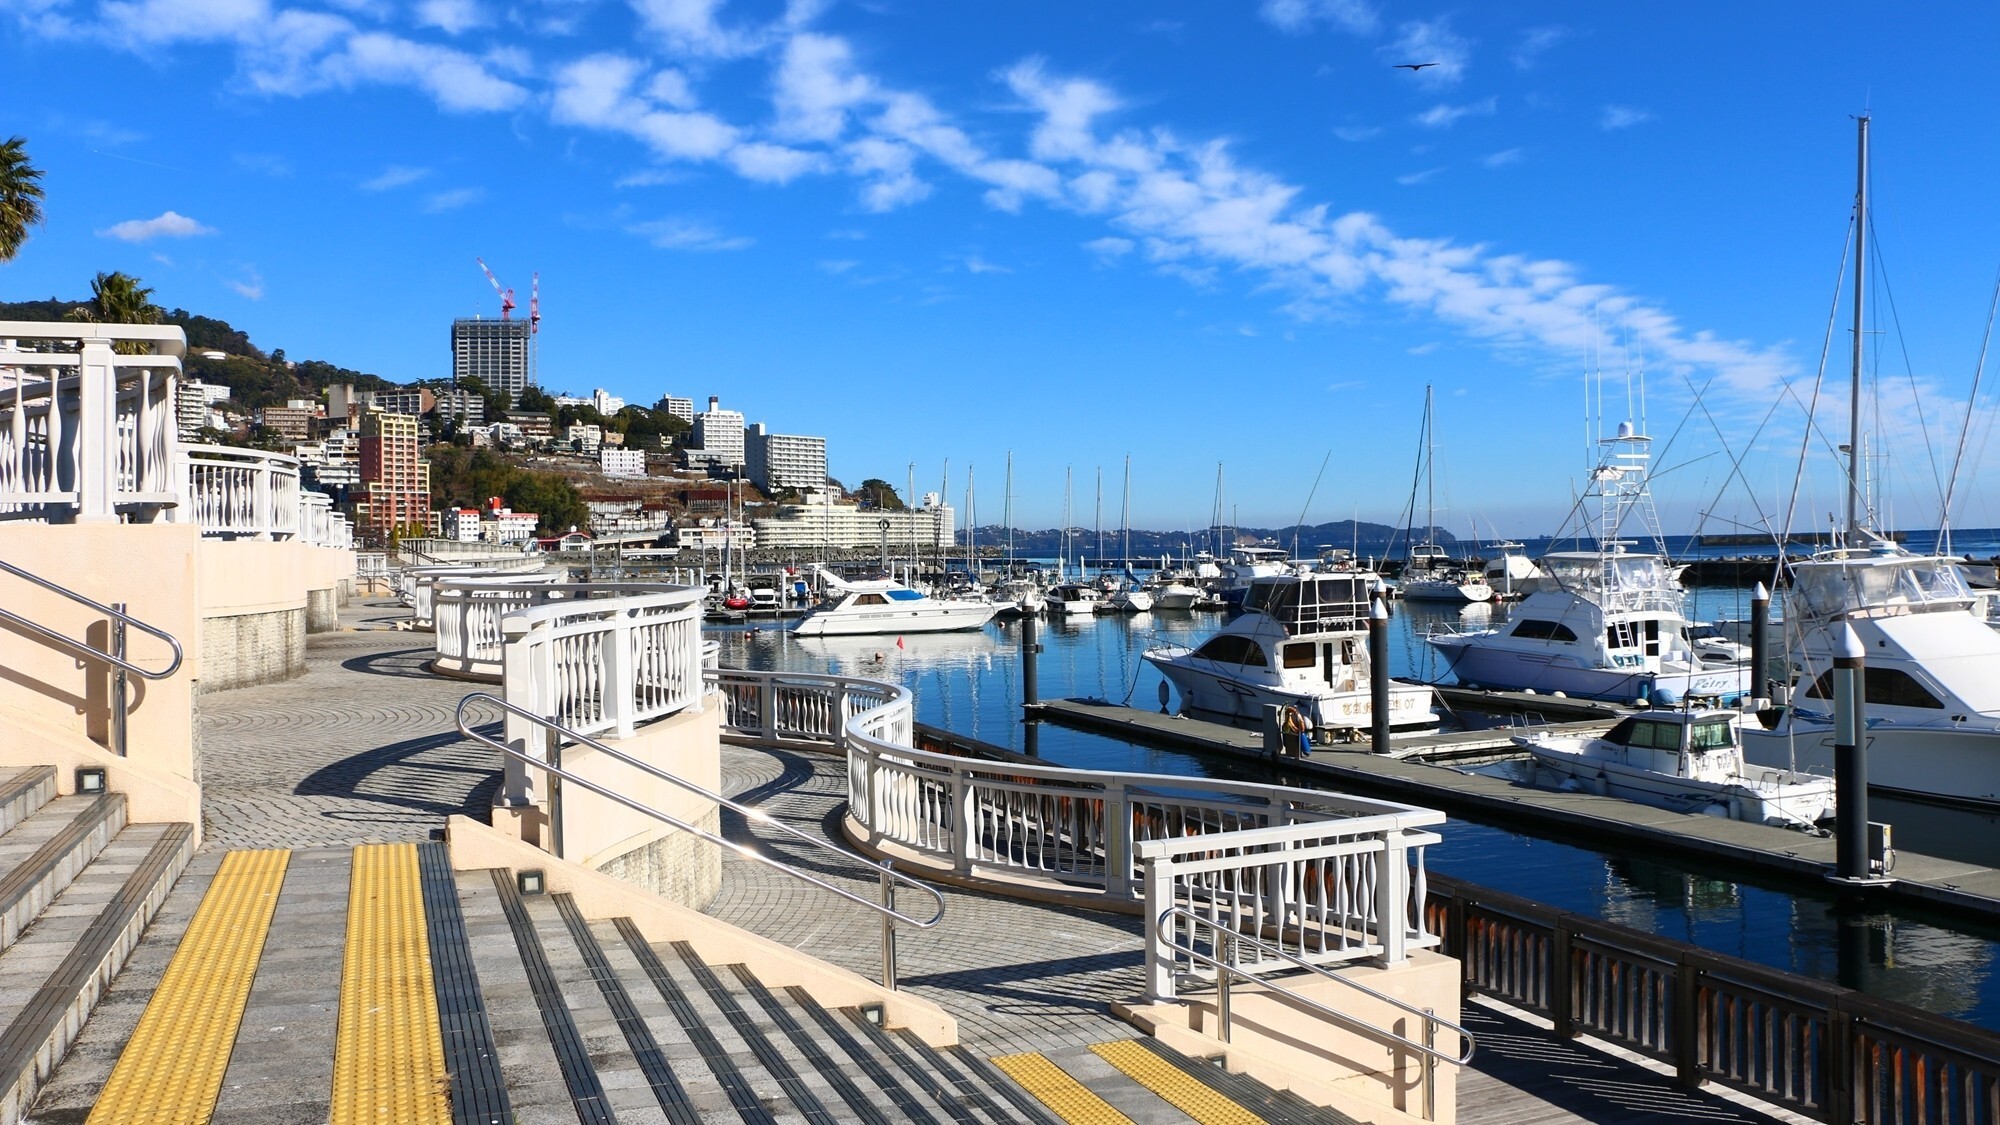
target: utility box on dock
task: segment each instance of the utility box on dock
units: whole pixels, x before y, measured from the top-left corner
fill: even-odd
[[[1888,877],[1893,869],[1895,857],[1891,824],[1871,821],[1868,825],[1868,848],[1870,875],[1880,877]]]

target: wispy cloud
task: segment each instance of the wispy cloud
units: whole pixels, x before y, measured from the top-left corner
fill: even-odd
[[[293,173],[292,165],[284,157],[272,154],[240,153],[231,157],[234,165],[242,170],[277,178],[289,176]]]
[[[481,200],[485,194],[485,189],[480,187],[466,187],[446,190],[434,193],[426,197],[423,207],[424,212],[435,214],[457,209]]]
[[[1126,258],[1135,248],[1135,244],[1132,240],[1113,236],[1107,236],[1083,243],[1083,248],[1093,254],[1101,264],[1111,264]]]
[[[359,186],[363,191],[380,192],[415,183],[431,175],[431,169],[396,165],[391,165],[378,175],[362,182]]]
[[[1399,185],[1408,186],[1420,185],[1432,179],[1443,172],[1445,168],[1440,166],[1396,177],[1396,181]]]
[[[485,26],[491,22],[489,14],[474,0],[422,0],[416,6],[416,22],[421,26],[437,27],[448,34],[456,36],[468,30]]]
[[[255,268],[245,267],[241,280],[230,280],[225,283],[229,288],[248,300],[258,301],[263,298],[265,291],[264,280]]]
[[[1342,32],[1359,35],[1372,35],[1379,29],[1380,19],[1374,8],[1363,0],[1264,0],[1259,11],[1263,19],[1289,34],[1305,34],[1322,22]]]
[[[858,267],[860,263],[856,260],[850,259],[836,259],[834,260],[822,260],[817,263],[817,267],[823,272],[836,276],[845,274]]]
[[[1429,128],[1447,128],[1464,118],[1474,116],[1492,116],[1497,111],[1497,98],[1490,96],[1479,101],[1460,105],[1440,103],[1414,117],[1415,122]]]
[[[1525,149],[1515,147],[1491,153],[1481,159],[1481,163],[1485,168],[1494,169],[1510,166],[1521,162],[1525,154]]]
[[[169,209],[155,218],[127,220],[95,232],[101,237],[107,237],[135,243],[148,241],[157,238],[180,238],[215,234],[215,229]]]
[[[973,254],[964,257],[961,261],[968,273],[976,274],[987,274],[991,273],[1006,274],[1014,272],[1012,268],[989,262],[979,255]]]
[[[1430,354],[1438,350],[1441,345],[1433,341],[1406,348],[1407,354],[1415,356],[1421,356]]]
[[[1520,70],[1531,70],[1539,62],[1542,55],[1572,34],[1568,28],[1560,26],[1546,26],[1527,30],[1522,36],[1510,56],[1513,65]]]
[[[1599,122],[1601,128],[1608,131],[1623,129],[1643,123],[1652,119],[1653,114],[1649,111],[1633,107],[1614,105],[1605,105],[1601,112]]]
[[[630,224],[625,227],[626,231],[644,238],[657,248],[707,252],[744,249],[753,244],[754,239],[738,236],[725,236],[709,225],[681,218],[665,218],[659,220]]]
[[[1332,131],[1338,139],[1349,142],[1359,142],[1368,140],[1380,135],[1384,130],[1378,126],[1349,126],[1336,126]]]

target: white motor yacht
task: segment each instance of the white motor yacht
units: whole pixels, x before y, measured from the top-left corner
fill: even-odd
[[[1491,601],[1495,593],[1481,576],[1468,571],[1448,558],[1443,547],[1432,542],[1413,546],[1403,574],[1396,585],[1404,600],[1457,604],[1472,604]]]
[[[1372,727],[1373,717],[1367,639],[1367,614],[1376,576],[1364,572],[1310,573],[1260,577],[1251,586],[1244,613],[1198,646],[1161,645],[1143,653],[1179,691],[1184,711],[1252,721],[1261,720],[1264,705],[1295,707],[1319,737],[1346,736]],[[1389,688],[1392,729],[1429,729],[1439,723],[1429,686],[1396,682]]]
[[[1523,553],[1523,544],[1509,541],[1498,544],[1500,556],[1487,562],[1483,570],[1483,579],[1497,599],[1510,600],[1524,597],[1538,588],[1541,573],[1539,567]]]
[[[1000,606],[985,600],[935,599],[892,580],[847,581],[821,571],[819,577],[827,592],[824,600],[791,625],[791,631],[798,636],[839,636],[946,632],[981,628],[998,613]]]
[[[1835,782],[1828,775],[1746,764],[1739,733],[1741,714],[1733,711],[1653,709],[1628,716],[1599,738],[1581,738],[1540,734],[1516,735],[1512,741],[1528,750],[1540,768],[1557,776],[1566,786],[1650,805],[1756,823],[1808,829],[1835,814]]]
[[[1049,588],[1044,595],[1045,608],[1051,615],[1071,617],[1093,615],[1103,601],[1102,592],[1090,583],[1060,583]]]
[[[1219,567],[1219,577],[1214,580],[1211,587],[1218,597],[1231,608],[1240,608],[1244,603],[1252,584],[1256,579],[1291,573],[1292,567],[1286,552],[1278,548],[1247,546],[1238,546],[1229,551],[1229,561]]]

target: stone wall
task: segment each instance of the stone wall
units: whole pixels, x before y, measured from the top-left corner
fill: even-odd
[[[305,636],[308,630],[308,610],[302,607],[233,615],[204,617],[201,628],[204,659],[199,688],[204,693],[282,681],[303,674],[305,667]]]
[[[720,850],[714,845],[687,834],[678,832],[597,865],[597,869],[616,878],[691,909],[703,910],[720,889],[722,866]],[[704,831],[720,836],[719,809],[712,809],[694,824]]]

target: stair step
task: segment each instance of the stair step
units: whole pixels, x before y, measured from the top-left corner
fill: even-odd
[[[25,767],[0,767],[0,833],[4,833],[57,797],[56,772],[52,766],[29,766]]]
[[[892,1120],[875,1101],[847,1072],[852,1063],[841,1061],[822,1032],[817,1034],[804,1023],[743,964],[728,966],[736,983],[782,1033],[806,1065],[826,1080],[846,1105],[848,1114],[870,1125],[890,1125]],[[934,1117],[918,1103],[911,1102],[910,1110],[900,1120],[934,1122]]]
[[[827,1081],[816,1073],[809,1078],[798,1073],[778,1048],[771,1033],[778,1030],[767,1015],[762,1020],[744,1004],[742,996],[728,988],[714,971],[687,942],[674,942],[671,947],[683,967],[719,1013],[806,1120],[814,1125],[837,1125],[839,1119],[826,1103],[829,1095],[837,1106],[840,1101]]]
[[[54,798],[0,836],[0,951],[12,945],[20,935],[125,826],[126,802],[122,795],[102,794]]]
[[[648,1023],[620,973],[570,895],[556,895],[553,900],[588,973],[598,989],[630,1051],[644,1089],[653,1101],[674,1125],[700,1125],[702,1116]]]
[[[487,1012],[447,847],[440,842],[418,845],[430,950],[445,1062],[451,1077],[450,1102],[459,1125],[497,1125],[514,1120],[494,1033]]]
[[[843,1020],[827,1010],[801,986],[786,987],[787,997],[830,1042],[838,1046],[843,1054],[877,1087],[882,1090],[905,1120],[935,1123],[948,1119],[948,1115],[929,1097],[909,1088],[899,1068],[870,1046],[862,1042]]]
[[[1233,1073],[1209,1061],[1191,1058],[1149,1037],[1142,1037],[1132,1041],[1200,1081],[1208,1084],[1274,1125],[1362,1125],[1357,1120],[1333,1108],[1317,1106],[1289,1091],[1275,1089],[1248,1075]]]
[[[117,835],[90,866],[56,897],[16,943],[0,954],[0,1087],[0,1124],[18,1121],[81,1028],[89,1012],[131,952],[192,853],[192,828],[183,824],[132,825]]]

